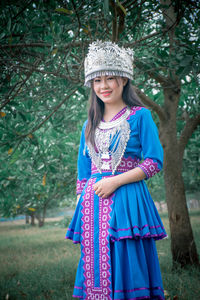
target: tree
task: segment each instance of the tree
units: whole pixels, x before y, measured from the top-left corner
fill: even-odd
[[[2,31],[0,37],[2,42],[1,55],[2,60],[1,69],[1,113],[0,118],[1,133],[1,166],[3,166],[1,173],[1,199],[0,210],[6,216],[15,215],[21,213],[28,213],[39,219],[39,224],[43,226],[46,209],[54,205],[72,205],[69,194],[75,193],[76,165],[75,161],[78,149],[80,127],[85,105],[82,101],[83,91],[75,78],[76,84],[72,84],[71,76],[66,73],[67,65],[62,63],[66,58],[65,48],[59,54],[58,48],[54,47],[56,32],[59,39],[63,38],[64,34],[55,21],[59,17],[61,22],[66,21],[64,16],[60,18],[62,12],[56,11],[57,3],[45,3],[45,1],[28,1],[24,3],[10,1],[7,5],[1,6],[2,13],[1,18]],[[30,40],[37,38],[49,42],[46,50],[41,43],[21,48],[19,42]],[[11,39],[15,40],[17,48],[11,49],[12,45]],[[50,13],[52,10],[54,14],[52,21]],[[7,23],[7,15],[11,16]],[[25,19],[26,26],[21,23]],[[50,43],[53,43],[49,53]],[[46,30],[46,21],[49,26]]]
[[[135,74],[134,83],[138,94],[146,105],[151,109],[158,119],[160,132],[160,137],[164,150],[164,175],[172,241],[171,245],[174,265],[179,262],[182,266],[189,264],[198,264],[198,258],[187,208],[182,170],[184,150],[190,138],[200,122],[199,107],[198,75],[200,58],[198,52],[199,37],[198,33],[199,19],[199,4],[194,1],[165,0],[147,1],[116,1],[112,0],[96,1],[81,1],[75,0],[67,1],[39,0],[14,3],[10,0],[10,5],[1,6],[1,37],[0,55],[2,63],[1,72],[3,89],[2,94],[1,114],[2,118],[2,151],[15,151],[26,141],[32,142],[30,135],[36,136],[50,122],[54,128],[63,122],[58,119],[63,106],[72,103],[74,96],[77,100],[81,97],[85,99],[87,94],[83,88],[83,61],[89,43],[95,39],[112,40],[134,49],[135,55]],[[83,107],[79,108],[81,101],[74,105],[74,112],[83,112]],[[14,116],[18,117],[18,122],[13,120]],[[20,117],[21,125],[16,128],[18,123]],[[63,120],[68,119],[62,114]]]
[[[194,131],[200,123],[200,114],[187,106],[185,110],[185,123],[178,137],[177,126],[177,118],[179,103],[181,100],[181,81],[185,76],[187,66],[187,72],[193,80],[199,63],[193,59],[196,44],[189,40],[190,34],[186,29],[188,25],[186,21],[185,15],[191,15],[191,11],[187,11],[186,3],[179,3],[180,7],[177,7],[178,2],[167,0],[161,1],[163,17],[165,21],[165,27],[167,31],[168,43],[168,54],[167,56],[169,64],[167,68],[160,66],[153,71],[147,69],[148,75],[161,85],[164,96],[164,101],[162,106],[158,105],[140,91],[138,91],[144,102],[156,111],[160,120],[160,136],[164,151],[164,173],[166,192],[166,197],[169,215],[171,236],[171,246],[174,263],[178,262],[183,266],[187,264],[198,264],[198,257],[187,208],[184,185],[182,174],[182,167],[184,150],[187,144],[189,139]],[[193,96],[193,103],[197,102],[197,98]],[[179,37],[184,34],[184,41]],[[197,33],[194,28],[193,34]],[[186,40],[186,33],[188,36],[188,40]],[[196,108],[199,108],[197,103]],[[185,59],[184,63],[181,61]]]

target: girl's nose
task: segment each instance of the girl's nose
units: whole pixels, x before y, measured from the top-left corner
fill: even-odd
[[[104,88],[108,87],[108,82],[106,77],[103,77],[101,81],[101,87]]]

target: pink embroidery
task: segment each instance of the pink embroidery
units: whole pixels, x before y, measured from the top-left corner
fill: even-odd
[[[127,106],[125,107],[115,115],[111,121],[113,121],[117,119],[123,115],[126,111],[127,110]]]
[[[127,106],[125,107],[116,114],[109,122],[113,121],[117,119],[123,115],[127,109]],[[101,121],[106,122],[104,120]]]
[[[136,225],[132,227],[125,228],[121,229],[123,228],[119,229],[116,229],[112,227],[110,227],[112,230],[116,232],[121,231],[126,231],[132,229],[137,228],[141,231],[146,227],[150,228],[148,229],[153,229],[160,228],[164,229],[164,227],[160,225],[154,226],[150,226],[147,224],[145,225],[141,228],[140,227]]]
[[[111,291],[110,287],[111,283],[109,277],[111,276],[110,271],[109,257],[108,238],[109,233],[108,233],[111,208],[110,207],[112,203],[111,198],[105,199],[99,198],[99,263],[100,286],[95,288],[94,277],[94,195],[93,186],[95,182],[96,178],[91,178],[88,183],[82,204],[83,207],[82,211],[83,215],[82,219],[83,223],[82,228],[83,231],[82,236],[83,256],[84,266],[83,265],[85,281],[84,279],[86,298],[84,299],[94,299],[111,300]]]
[[[125,293],[129,293],[134,291],[143,290],[157,290],[157,289],[162,291],[163,293],[164,291],[161,287],[157,286],[159,287],[145,287],[137,288],[126,290],[115,290],[115,292],[123,293],[121,292]]]
[[[121,162],[117,169],[118,172],[125,172],[134,168],[138,166],[140,159],[135,157],[136,158],[133,158],[129,156],[130,157],[124,158],[124,156],[121,160]]]
[[[127,110],[127,106],[125,107],[114,116],[110,121],[112,121],[116,120],[122,116],[126,111]],[[136,111],[140,110],[142,107],[138,106],[133,106],[131,109],[130,115],[128,116],[127,120],[129,119],[131,115],[135,115]]]
[[[138,166],[139,164],[140,159],[135,157],[136,158],[133,158],[129,156],[128,158],[124,158],[124,156],[121,160],[121,161],[120,165],[117,168],[117,172],[125,172],[130,170]],[[92,162],[92,174],[97,173],[99,173],[95,165]],[[102,170],[102,173],[107,172],[112,172],[112,169],[110,164],[110,169],[108,170]],[[105,158],[105,161],[109,161],[108,159],[106,160]]]
[[[136,111],[138,111],[142,109],[144,107],[137,106],[133,106],[131,109],[131,111],[127,119],[128,120],[129,120],[131,115],[135,115],[136,113]]]
[[[147,176],[147,178],[149,178],[158,173],[161,170],[158,167],[158,163],[153,161],[152,159],[148,158],[146,159],[139,165],[137,166],[139,167],[144,171]]]
[[[82,192],[87,181],[87,179],[85,178],[81,180],[77,180],[76,190],[76,194],[80,194]]]
[[[133,235],[122,236],[118,238],[117,238],[112,235],[109,237],[111,237],[111,241],[113,242],[118,241],[125,239],[129,239],[138,238],[142,239],[153,238],[156,240],[160,240],[165,238],[169,236],[168,235],[163,233],[157,234],[152,234],[148,233],[142,236],[138,233],[134,234],[134,238]]]

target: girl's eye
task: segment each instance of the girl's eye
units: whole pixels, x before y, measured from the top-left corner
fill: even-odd
[[[113,77],[108,77],[107,80],[113,80],[115,78]]]
[[[95,84],[96,83],[100,82],[100,79],[94,79]]]

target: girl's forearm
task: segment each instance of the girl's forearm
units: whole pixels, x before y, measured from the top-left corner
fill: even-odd
[[[121,186],[126,184],[134,182],[143,180],[146,176],[144,172],[138,167],[124,173],[114,176],[110,176],[106,178],[101,179],[101,180],[96,182],[93,187],[96,194],[100,197],[104,198],[108,197],[117,189]]]
[[[142,169],[138,167],[137,167],[133,169],[121,174],[117,175],[114,177],[116,181],[117,186],[119,187],[126,184],[134,182],[140,181],[146,178],[146,175]]]

